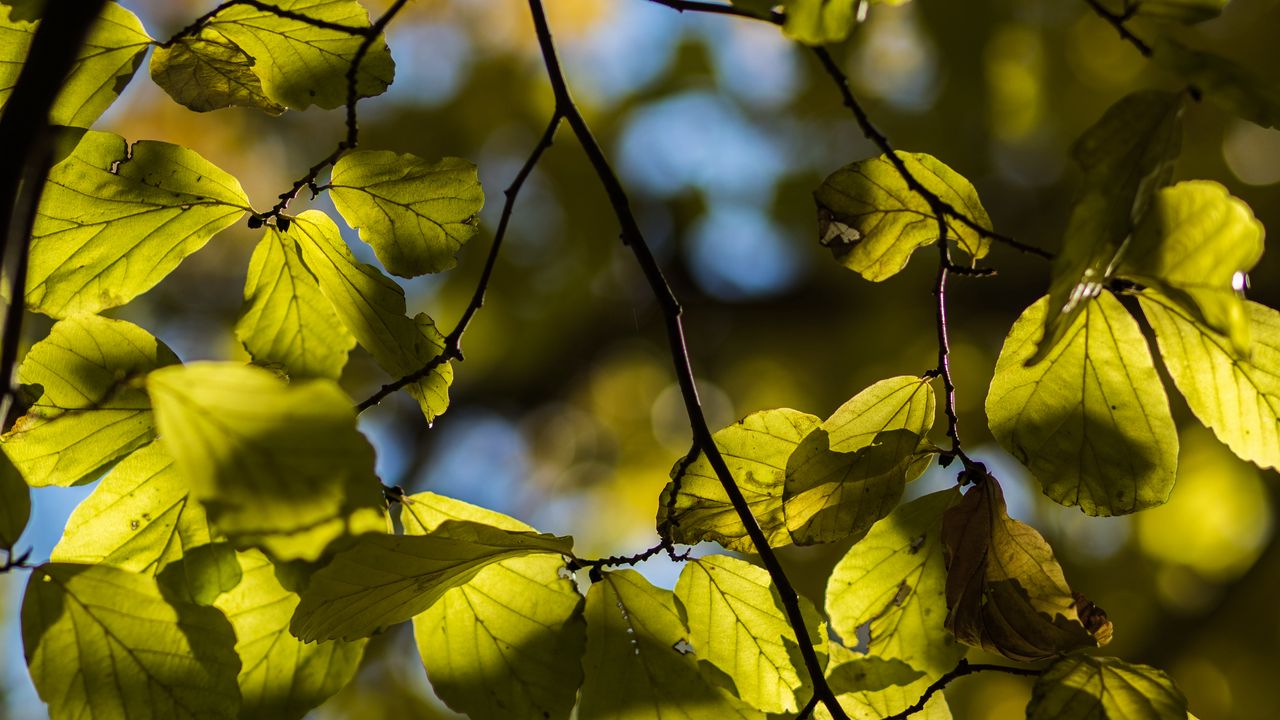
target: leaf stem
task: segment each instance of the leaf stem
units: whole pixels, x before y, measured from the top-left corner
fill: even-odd
[[[960,677],[986,671],[1001,672],[1021,676],[1040,676],[1043,671],[1034,669],[990,664],[971,664],[965,659],[961,659],[955,668],[940,677],[926,689],[923,695],[914,704],[903,710],[884,719],[887,720],[905,720],[915,713],[922,711],[932,696],[943,689],[952,681]]]

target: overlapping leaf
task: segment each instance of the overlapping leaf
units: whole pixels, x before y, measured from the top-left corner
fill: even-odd
[[[1190,316],[1186,309],[1153,291],[1145,291],[1139,298],[1143,312],[1154,330],[1164,364],[1193,413],[1239,456],[1264,468],[1280,468],[1280,312],[1249,301],[1244,304],[1245,316],[1253,329],[1251,353],[1241,358],[1227,337],[1214,332]]]
[[[569,718],[582,677],[580,660],[586,643],[582,596],[570,578],[564,576],[565,561],[558,556],[545,554],[509,558],[481,569],[472,579],[444,593],[436,603],[412,620],[419,651],[435,691],[450,707],[474,717]],[[533,531],[530,527],[504,515],[428,492],[405,498],[401,515],[407,535],[427,534],[450,520],[482,523],[510,531]]]
[[[514,532],[468,521],[446,521],[429,533],[414,536],[364,535],[311,578],[291,623],[291,633],[305,641],[361,638],[409,619],[433,606],[446,592],[471,580],[480,570],[498,561],[536,554],[569,554],[572,539],[527,532]]]
[[[820,424],[817,417],[789,409],[774,409],[757,412],[715,433],[713,438],[750,508],[771,546],[779,547],[792,543],[782,508],[787,460],[800,442]],[[704,457],[700,456],[691,463],[678,462],[672,472],[672,480],[662,492],[658,514],[658,533],[679,543],[692,544],[709,539],[739,552],[755,552],[755,548],[713,469]]]
[[[31,508],[30,493],[28,485],[4,452],[0,451],[0,550],[14,555],[14,548],[27,524]]]
[[[913,190],[889,158],[883,155],[846,166],[827,177],[815,193],[818,209],[820,242],[831,250],[839,263],[872,281],[881,281],[899,272],[917,249],[935,244],[939,238],[939,221],[929,201]],[[927,154],[898,152],[897,156],[913,178],[943,201],[981,227],[990,229],[991,222],[971,183],[942,162]],[[985,257],[991,241],[972,228],[952,217],[946,217],[947,239],[955,242],[974,260]]]
[[[589,589],[586,602],[587,650],[583,658],[584,678],[578,712],[580,720],[647,720],[651,718],[699,720],[703,718],[763,718],[762,714],[744,706],[726,692],[710,684],[700,673],[688,635],[681,621],[671,592],[654,587],[633,569],[608,572]]]
[[[335,207],[351,227],[359,229],[361,238],[372,246],[378,258],[389,272],[402,277],[411,277],[444,271],[455,266],[454,255],[476,232],[476,216],[483,206],[484,196],[474,164],[459,158],[445,158],[432,164],[412,155],[381,151],[355,151],[343,155],[334,166],[329,186]]]
[[[241,665],[234,651],[235,635],[225,617],[217,610],[177,601],[165,601],[154,578],[102,565],[48,564],[33,571],[22,606],[22,633],[25,653],[35,687],[55,718],[94,717],[232,720],[238,716],[241,697],[235,681]]]
[[[833,645],[831,661],[826,673],[828,681],[842,708],[852,720],[880,720],[902,713],[921,698],[931,681],[927,675],[900,660],[864,655]],[[952,716],[943,693],[935,693],[920,711],[909,715],[914,720],[951,720]],[[827,720],[832,717],[826,707],[820,703],[814,713],[814,717]]]
[[[236,222],[250,206],[238,181],[191,150],[162,142],[140,141],[131,146],[114,134],[92,131],[85,133],[71,155],[52,169],[41,199],[33,233],[26,300],[29,309],[55,317],[96,312],[124,304],[153,287],[190,254],[200,249],[214,234]]]
[[[1230,112],[1264,127],[1280,128],[1280,85],[1259,77],[1246,68],[1215,54],[1191,49],[1167,37],[1162,37],[1154,43],[1152,61],[1182,76],[1209,99]]]
[[[341,321],[331,302],[324,296],[315,277],[303,262],[296,242],[272,226],[267,228],[250,261],[245,290],[245,311],[236,325],[236,334],[257,364],[285,369],[291,377],[319,377],[338,378],[356,341]]]
[[[906,482],[923,471],[921,445],[934,420],[935,400],[928,378],[902,376],[879,381],[850,399],[800,443],[787,462],[783,505],[787,527],[797,545],[830,542],[865,532],[877,520],[888,514],[897,505]]]
[[[1119,515],[1159,505],[1167,500],[1175,479],[1179,443],[1166,396],[1140,328],[1116,298],[1107,292],[1085,305],[1082,312],[1065,328],[1062,340],[1040,364],[1029,367],[1049,304],[1043,298],[1025,311],[1012,328],[999,357],[986,402],[989,425],[996,440],[1031,470],[1049,497],[1064,505],[1077,505],[1089,515]]]
[[[1143,718],[1147,720],[1187,720],[1187,700],[1165,672],[1145,665],[1127,663],[1116,658],[1074,655],[1055,662],[1037,679],[1027,711],[1027,720],[1113,720],[1121,718]]]
[[[784,31],[788,37],[810,45],[821,45],[840,42],[846,39],[860,20],[859,10],[866,0],[787,0]]]
[[[142,329],[127,322],[85,315],[56,322],[48,337],[31,347],[18,371],[18,380],[31,405],[2,439],[5,451],[32,487],[67,486],[93,481],[108,467],[152,439],[154,432],[151,404],[143,387],[147,372],[179,361],[171,350]]]
[[[805,671],[793,630],[781,607],[767,571],[750,563],[720,554],[686,563],[675,588],[678,609],[697,657],[722,671],[731,681],[735,696],[757,709],[771,713],[797,712],[810,694],[811,682]],[[802,610],[806,616],[809,641],[822,653],[826,642],[825,630],[816,611],[802,598]]]
[[[107,2],[99,19],[92,27],[50,112],[50,124],[89,128],[116,98],[132,78],[151,40],[135,15],[114,2]],[[38,0],[6,0],[0,7],[0,108],[6,103],[15,85],[38,25],[42,2]]]
[[[335,224],[325,213],[309,210],[294,219],[285,235],[297,242],[306,265],[314,274],[324,295],[329,298],[339,316],[361,346],[368,350],[380,366],[393,376],[402,377],[420,370],[443,352],[443,338],[425,313],[410,318],[406,316],[404,290],[371,265],[358,262],[343,241]],[[441,362],[430,374],[406,388],[419,403],[428,422],[446,410],[448,403],[447,389],[452,377],[452,367],[446,362]]]
[[[947,609],[945,594],[946,570],[941,535],[943,512],[960,499],[955,489],[933,493],[903,505],[873,527],[835,566],[827,584],[826,605],[833,629],[839,637],[853,640],[862,626],[869,626],[869,654],[879,658],[900,660],[932,679],[952,669],[965,651],[943,627]]]
[[[261,547],[276,558],[314,560],[339,536],[382,531],[380,484],[373,472],[373,449],[355,427],[355,415],[348,397],[329,380],[296,381],[288,385],[264,369],[230,363],[196,363],[151,374],[147,383],[155,403],[158,428],[184,477],[218,529],[240,547]]]
[[[1202,22],[1219,16],[1230,0],[1143,0],[1133,6],[1136,15],[1191,24]]]
[[[347,75],[370,25],[367,10],[356,0],[274,0],[271,4],[283,10],[332,25],[324,28],[297,18],[283,17],[269,9],[236,4],[217,14],[209,25],[255,60],[252,69],[261,82],[264,94],[273,101],[290,108],[304,109],[314,104],[325,109],[344,106],[348,98]],[[395,68],[385,41],[379,38],[370,47],[357,70],[357,94],[363,98],[380,94],[392,83]]]
[[[180,37],[171,44],[158,46],[152,56],[150,70],[152,79],[177,102],[192,110],[203,112],[231,106],[254,107],[273,115],[281,114],[286,108],[265,95],[260,78],[254,72],[255,60],[240,47],[216,29],[204,27],[197,34]]]
[[[945,625],[961,642],[1020,661],[1031,662],[1082,648],[1108,644],[1113,630],[1104,612],[1070,589],[1049,545],[1034,528],[1008,517],[1002,490],[994,478],[985,476],[959,502],[944,513],[942,535],[947,565],[946,595],[948,611]]]
[[[1175,160],[1180,150],[1182,96],[1170,93],[1143,90],[1122,98],[1075,142],[1071,156],[1084,172],[1083,184],[1077,194],[1065,232],[1062,248],[1054,261],[1048,308],[1043,318],[1044,330],[1032,362],[1042,361],[1058,343],[1091,298],[1097,297],[1114,272],[1121,246],[1150,206],[1154,194],[1170,181]]]

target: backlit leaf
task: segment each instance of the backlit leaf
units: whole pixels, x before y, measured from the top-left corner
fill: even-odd
[[[361,638],[409,619],[433,606],[447,591],[470,581],[481,569],[504,559],[541,553],[562,555],[571,552],[572,539],[528,532],[515,532],[466,521],[447,521],[425,535],[405,536],[370,534],[359,538],[350,548],[338,554],[330,564],[313,575],[294,616],[290,632],[305,641]]]
[[[26,297],[28,309],[58,318],[81,312],[95,312],[125,304],[154,286],[219,231],[235,223],[250,207],[238,181],[189,149],[161,142],[140,141],[130,146],[114,134],[91,131],[84,134],[71,156],[52,169],[41,199],[33,233]]]
[[[127,322],[83,314],[57,322],[47,337],[31,347],[18,371],[18,381],[32,402],[28,410],[2,438],[5,452],[33,487],[68,486],[94,481],[106,469],[154,437],[151,404],[143,387],[146,375],[154,369],[179,362],[171,350],[142,329]]]
[[[933,493],[903,505],[872,527],[865,537],[857,542],[833,569],[827,585],[826,606],[835,634],[852,642],[861,627],[869,624],[869,654],[886,659],[898,659],[933,679],[952,669],[967,649],[944,630],[946,570],[941,538],[943,512],[959,500],[959,494],[952,489]]]
[[[935,399],[928,378],[901,376],[880,381],[854,396],[801,442],[787,462],[784,505],[787,526],[797,545],[830,542],[865,532],[877,520],[888,514],[897,505],[906,482],[923,472],[921,444],[935,417]]]
[[[323,212],[309,210],[294,219],[285,235],[297,242],[307,267],[315,274],[322,292],[330,300],[341,319],[362,347],[368,350],[383,369],[395,377],[407,376],[425,366],[443,351],[443,338],[425,312],[413,318],[406,317],[406,303],[403,289],[373,266],[358,262],[342,239],[334,222]],[[420,405],[428,422],[443,412],[448,406],[447,388],[452,378],[452,367],[444,361],[422,380],[406,388]]]
[[[455,265],[454,255],[476,232],[476,216],[485,201],[475,165],[465,160],[450,157],[431,164],[413,155],[382,151],[355,151],[343,155],[334,166],[329,186],[334,205],[351,227],[359,229],[361,238],[372,246],[378,258],[389,272],[402,277],[411,277],[448,270]]]
[[[863,655],[833,646],[831,665],[827,669],[828,682],[844,710],[852,720],[879,720],[901,713],[916,702],[924,693],[931,681],[927,675],[900,660]],[[952,716],[943,693],[936,693],[921,711],[910,716],[914,720],[951,720]],[[825,720],[830,720],[831,714],[820,702],[813,716]]]
[[[948,609],[945,626],[962,642],[1027,663],[1082,648],[1104,645],[1110,641],[1112,630],[1104,612],[1070,590],[1049,545],[1034,528],[1008,517],[1002,490],[994,477],[984,476],[956,504],[945,512],[941,533],[947,564],[946,596]]]
[[[1152,291],[1146,291],[1139,296],[1143,312],[1154,330],[1164,364],[1193,413],[1239,456],[1264,468],[1280,468],[1280,312],[1252,302],[1245,302],[1245,315],[1254,332],[1251,352],[1247,358],[1239,356],[1228,339],[1193,319],[1183,307]]]
[[[22,606],[22,633],[25,653],[34,684],[53,718],[113,718],[236,719],[241,701],[235,680],[241,664],[234,651],[235,635],[225,617],[215,609],[179,602],[166,602],[154,578],[102,565],[47,564],[33,571]]]
[[[1280,128],[1280,87],[1273,80],[1260,78],[1248,69],[1215,54],[1190,49],[1163,35],[1153,45],[1152,61],[1185,78],[1212,101],[1228,111],[1264,127]]]
[[[865,0],[786,0],[784,32],[788,37],[810,45],[819,45],[840,42],[846,39],[860,20]]]
[[[1027,720],[1118,720],[1128,718],[1142,718],[1146,720],[1187,720],[1187,700],[1165,672],[1145,665],[1127,663],[1117,658],[1082,655],[1074,655],[1062,659],[1050,666],[1036,681],[1027,710]]]
[[[1039,365],[1025,366],[1034,353],[1048,303],[1044,298],[1027,309],[1013,326],[1001,352],[985,405],[991,431],[1000,444],[1027,466],[1041,484],[1046,495],[1064,505],[1077,505],[1089,515],[1120,515],[1163,504],[1172,490],[1176,471],[1178,438],[1164,390],[1138,324],[1108,291],[1086,305],[1065,330],[1062,340]]]
[[[1191,24],[1202,22],[1219,16],[1230,0],[1144,0],[1134,5],[1136,15]]]
[[[268,226],[250,261],[245,289],[245,311],[236,325],[236,334],[257,364],[285,369],[291,377],[324,377],[338,379],[356,340],[340,320],[331,302],[324,296],[315,277],[303,262],[296,242],[272,226]]]
[[[171,45],[157,47],[152,55],[150,68],[151,78],[177,102],[192,110],[203,112],[231,106],[255,107],[273,115],[281,114],[286,108],[265,96],[260,78],[254,72],[255,61],[241,48],[217,30],[206,26],[196,34],[180,38]]]
[[[670,591],[656,588],[632,569],[604,572],[602,579],[591,586],[586,600],[587,648],[583,661],[585,675],[578,712],[580,720],[648,720],[652,718],[699,720],[706,718],[762,718],[762,714],[745,707],[726,692],[711,685],[699,672],[696,657]]]
[[[382,531],[380,484],[373,472],[373,449],[357,429],[350,399],[329,380],[296,381],[287,385],[267,370],[233,363],[194,363],[151,374],[147,382],[156,406],[157,425],[174,460],[216,527],[240,547],[260,547],[278,559],[318,559],[330,542],[341,536]]]
[[[802,439],[819,425],[818,418],[792,409],[772,409],[758,412],[716,432],[713,437],[752,512],[772,547],[780,547],[791,543],[782,509],[785,469],[788,458]],[[678,462],[672,471],[672,480],[661,495],[658,516],[659,533],[683,544],[693,544],[705,540],[718,542],[727,548],[741,552],[755,552],[755,548],[709,462],[701,455],[691,463]],[[670,494],[679,487],[673,502]]]
[[[582,597],[572,579],[564,575],[565,559],[554,555],[531,555],[501,560],[480,570],[471,580],[444,593],[436,603],[413,619],[415,639],[434,690],[451,708],[475,717],[544,718],[564,719],[570,716],[582,678],[580,661],[586,641]],[[533,531],[530,527],[504,515],[432,493],[422,493],[405,498],[401,517],[407,534],[420,535],[434,530],[450,520],[479,522],[510,531]]]
[[[902,270],[915,250],[936,244],[940,235],[937,216],[926,199],[913,191],[888,157],[884,155],[845,166],[828,177],[814,194],[818,207],[820,242],[829,248],[840,263],[871,281],[882,281]],[[991,222],[971,183],[939,160],[927,154],[898,152],[898,156],[912,176],[927,189],[980,226],[990,229]],[[985,257],[991,241],[956,219],[948,217],[946,222],[948,240],[956,242],[973,260]]]
[[[0,550],[13,554],[13,550],[28,522],[31,507],[29,486],[4,452],[0,451]]]

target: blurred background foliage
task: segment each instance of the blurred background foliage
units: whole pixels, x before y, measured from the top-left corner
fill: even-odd
[[[550,0],[548,10],[576,97],[632,194],[633,205],[685,308],[692,357],[713,428],[769,407],[791,407],[823,416],[878,378],[925,371],[936,363],[932,256],[921,256],[900,275],[875,286],[842,269],[818,243],[811,192],[834,168],[874,154],[812,56],[765,23],[673,11],[641,0]],[[690,440],[655,305],[619,236],[609,206],[579,148],[564,131],[525,189],[485,307],[466,336],[449,412],[427,429],[414,403],[399,395],[361,417],[386,483],[440,492],[514,515],[545,531],[574,534],[582,554],[633,553],[653,544],[658,492]],[[1280,551],[1275,540],[1278,477],[1235,459],[1170,395],[1184,431],[1179,481],[1168,506],[1132,517],[1095,519],[1053,504],[990,439],[981,407],[997,354],[1013,319],[1047,287],[1048,263],[996,245],[993,279],[955,278],[949,293],[958,412],[967,448],[993,468],[1007,491],[1011,514],[1040,528],[1055,547],[1073,585],[1108,610],[1116,624],[1115,655],[1169,669],[1202,719],[1280,718],[1274,673],[1280,662]],[[975,183],[998,231],[1055,250],[1077,178],[1066,154],[1072,140],[1123,94],[1140,87],[1178,88],[1178,80],[1146,62],[1081,2],[974,0],[963,3],[920,0],[897,7],[878,5],[848,43],[833,50],[873,117],[899,149],[932,153]],[[362,147],[476,161],[489,197],[481,230],[450,273],[407,282],[410,313],[425,310],[450,329],[474,288],[507,186],[551,115],[552,105],[524,0],[416,0],[388,33],[398,75],[389,93],[361,104]],[[175,104],[147,80],[145,66],[98,127],[189,146],[240,178],[257,207],[265,208],[342,136],[342,111],[289,113],[278,119],[236,108],[199,116]],[[114,314],[141,323],[187,359],[244,357],[231,334],[256,233],[242,226],[220,236],[148,295]],[[1280,228],[1280,134],[1233,118],[1207,104],[1191,106],[1177,179],[1215,178],[1248,202],[1267,228]],[[432,695],[406,625],[373,640],[359,679],[317,713],[322,717],[452,717]],[[1189,30],[1134,23],[1143,38],[1167,31],[1246,64],[1267,79],[1280,77],[1278,0],[1233,0],[1221,18]],[[1,714],[20,719],[44,716],[25,672],[16,620],[23,575],[5,575]],[[1021,717],[1030,684],[997,674],[967,679],[948,692],[958,718]],[[27,539],[35,560],[46,560],[71,509],[89,488],[39,490]],[[167,37],[215,3],[194,0],[124,0],[156,38]],[[782,553],[800,589],[821,605],[824,580],[848,545]],[[1272,252],[1253,273],[1251,298],[1280,306],[1280,253]],[[343,384],[362,399],[387,378],[357,350]],[[953,482],[955,471],[935,468],[907,489],[911,497]],[[640,567],[654,582],[671,587],[679,568],[657,559]],[[370,263],[373,255],[350,233],[351,245]],[[33,319],[31,339],[48,330]]]

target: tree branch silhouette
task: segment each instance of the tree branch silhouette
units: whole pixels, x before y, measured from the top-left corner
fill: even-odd
[[[1041,675],[1043,671],[1035,669],[991,664],[971,664],[965,659],[961,659],[955,668],[940,677],[926,689],[921,698],[907,708],[884,719],[887,720],[905,720],[915,713],[922,711],[932,696],[946,687],[949,683],[958,678],[968,675],[986,671],[995,672],[1001,672],[1014,675],[1035,677]]]

